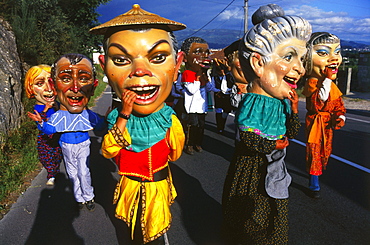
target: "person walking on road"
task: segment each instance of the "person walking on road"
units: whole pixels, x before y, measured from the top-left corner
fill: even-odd
[[[122,176],[116,188],[113,201],[116,206],[115,216],[124,221],[131,229],[131,238],[135,244],[165,244],[165,233],[169,230],[172,219],[170,207],[177,195],[172,179],[172,175],[169,166],[169,161],[175,161],[181,156],[185,137],[181,124],[172,108],[164,103],[171,91],[173,82],[176,80],[183,57],[181,53],[176,56],[176,41],[172,31],[184,29],[185,25],[159,16],[141,9],[136,3],[130,11],[90,30],[93,34],[105,34],[104,47],[106,55],[100,60],[101,65],[109,80],[110,84],[122,102],[121,106],[115,109],[108,115],[109,129],[102,142],[102,152],[105,158],[114,158],[119,169],[118,173]]]
[[[61,133],[60,141],[65,165],[67,173],[73,185],[73,193],[78,206],[81,210],[84,206],[90,211],[94,211],[95,207],[94,198],[94,189],[91,183],[91,179],[89,166],[90,146],[90,137],[88,131],[95,129],[100,130],[105,129],[105,122],[103,118],[87,108],[87,104],[98,83],[92,61],[87,57],[81,54],[66,54],[59,57],[53,65],[51,73],[60,103],[60,109],[56,112],[45,122],[41,119],[41,115],[35,110],[36,115],[28,112],[29,117],[38,123],[38,128],[47,134]]]
[[[55,102],[56,92],[53,85],[50,80],[51,67],[48,65],[40,65],[32,67],[27,71],[24,82],[26,94],[29,99],[33,98],[37,99],[34,108],[40,114],[43,121],[47,121],[50,116],[57,110],[57,103]],[[37,147],[39,160],[47,172],[47,180],[46,185],[53,187],[56,175],[60,172],[60,164],[62,160],[62,152],[58,142],[60,136],[58,133],[49,135],[39,131],[37,138]]]
[[[209,55],[210,53],[208,44],[204,39],[197,37],[188,37],[182,44],[181,50],[186,54],[184,60],[186,67],[185,71],[181,74],[182,78],[181,82],[184,88],[184,103],[185,107],[187,128],[184,130],[187,132],[186,137],[186,142],[184,151],[188,154],[192,155],[194,154],[194,150],[198,152],[202,152],[202,145],[204,134],[205,119],[208,109],[208,92],[219,92],[220,90],[215,88],[208,75],[207,72],[210,67],[210,60]]]
[[[342,128],[345,124],[345,117],[346,109],[343,101],[341,92],[333,81],[337,78],[339,67],[342,61],[340,43],[340,39],[336,36],[327,32],[315,32],[307,43],[308,51],[305,61],[306,75],[307,79],[305,85],[303,93],[306,97],[306,135],[307,139],[306,148],[306,165],[309,175],[309,188],[312,198],[320,198],[320,190],[319,177],[325,169],[332,151],[333,131]]]
[[[239,49],[239,56],[244,75],[248,83],[248,93],[244,95],[236,115],[236,121],[240,131],[240,146],[237,147],[226,177],[223,196],[224,235],[233,244],[288,244],[288,187],[291,181],[284,162],[286,148],[289,144],[288,138],[297,136],[300,123],[298,116],[298,96],[295,90],[296,84],[304,73],[303,65],[301,61],[306,53],[306,42],[309,38],[311,33],[311,26],[303,17],[284,15],[284,11],[276,4],[259,7],[252,17],[255,26],[246,33]],[[259,40],[269,40],[265,42],[256,42]],[[290,106],[287,98],[291,102]]]

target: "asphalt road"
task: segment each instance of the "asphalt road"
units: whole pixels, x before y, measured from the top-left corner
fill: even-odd
[[[292,142],[288,148],[286,160],[288,170],[293,179],[290,189],[289,208],[289,244],[298,245],[304,244],[331,245],[370,245],[370,188],[369,163],[370,117],[348,113],[347,117],[357,118],[357,120],[348,120],[345,128],[335,133],[333,154],[340,160],[330,159],[328,168],[320,179],[322,184],[322,198],[312,200],[307,193],[307,174],[305,170],[305,148],[299,143],[304,141],[303,127],[296,141]],[[0,222],[0,245],[36,244],[84,244],[88,245],[103,244],[129,244],[127,229],[122,222],[114,217],[114,207],[112,203],[113,190],[119,177],[116,172],[116,167],[113,162],[101,156],[99,152],[101,140],[105,132],[93,132],[91,136],[91,170],[97,208],[93,213],[86,210],[77,211],[74,207],[73,196],[64,169],[57,178],[55,188],[45,187],[46,173],[43,169],[32,184],[13,206],[10,211]],[[221,199],[223,184],[228,166],[233,153],[234,137],[233,117],[229,115],[225,135],[216,134],[214,113],[210,112],[206,119],[206,126],[203,151],[192,156],[183,154],[179,160],[170,164],[178,197],[172,206],[173,220],[172,226],[168,233],[168,237],[170,245],[224,245],[220,236],[221,218]],[[106,93],[100,98],[96,107],[91,109],[103,116],[110,102],[110,94]],[[365,171],[347,164],[355,163],[365,167]],[[301,105],[302,121],[304,113],[304,104]]]

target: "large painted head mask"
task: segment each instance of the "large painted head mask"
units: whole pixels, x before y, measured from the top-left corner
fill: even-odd
[[[89,58],[80,54],[67,54],[62,56],[53,64],[52,75],[59,100],[61,104],[61,110],[66,110],[72,113],[81,113],[86,107],[91,96],[92,96],[97,85],[97,81],[95,78],[95,70],[93,64]]]
[[[105,35],[104,48],[105,52],[105,56],[100,57],[100,63],[109,81],[110,85],[120,99],[124,89],[134,91],[137,95],[133,108],[133,113],[139,115],[148,115],[160,109],[171,91],[172,84],[177,78],[177,73],[182,61],[179,57],[176,57],[177,43],[172,31],[184,29],[186,26],[182,24],[142,10],[138,4],[135,4],[132,10],[90,30],[91,33]]]

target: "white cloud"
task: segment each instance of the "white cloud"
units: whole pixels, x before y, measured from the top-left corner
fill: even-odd
[[[242,12],[240,8],[235,8],[231,10],[226,10],[222,12],[219,16],[220,20],[228,20],[235,19],[239,20],[244,19],[244,15],[243,10]]]
[[[326,31],[335,34],[344,40],[350,40],[356,37],[356,40],[364,40],[369,39],[370,31],[370,18],[360,19],[355,18],[348,15],[348,13],[341,11],[342,12],[325,11],[316,7],[305,5],[289,8],[284,12],[289,15],[297,15],[302,17],[308,20],[311,24],[314,32],[322,31]]]

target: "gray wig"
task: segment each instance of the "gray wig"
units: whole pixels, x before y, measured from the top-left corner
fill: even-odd
[[[250,65],[249,61],[251,54],[255,52],[260,54],[262,56],[262,60],[266,65],[270,60],[268,55],[272,54],[277,46],[289,38],[296,38],[299,40],[307,41],[312,33],[312,28],[308,21],[298,16],[283,15],[285,14],[281,7],[275,4],[268,4],[270,5],[260,7],[252,16],[253,22],[256,25],[245,34],[239,46],[239,59],[245,76],[249,81],[248,77],[252,78],[255,74]],[[252,86],[251,81],[248,86]]]

